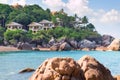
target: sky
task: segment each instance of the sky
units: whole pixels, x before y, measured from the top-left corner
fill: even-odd
[[[11,5],[16,3],[20,4],[24,6],[26,4],[32,5],[33,4],[37,4],[41,6],[41,7],[45,9],[48,8],[52,10],[53,11],[59,10],[63,8],[67,14],[72,15],[76,14],[75,13],[80,17],[87,16],[89,20],[89,22],[94,24],[98,32],[103,35],[104,34],[112,35],[113,36],[117,38],[120,38],[120,0],[0,0],[0,3],[9,4]]]

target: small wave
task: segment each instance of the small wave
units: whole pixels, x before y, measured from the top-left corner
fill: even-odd
[[[7,74],[5,75],[11,75],[15,74],[15,72],[11,72]]]

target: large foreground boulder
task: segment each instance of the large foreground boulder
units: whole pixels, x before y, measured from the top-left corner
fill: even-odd
[[[114,80],[120,80],[120,75],[116,75],[115,77],[114,75]]]
[[[109,51],[110,50],[116,51],[120,50],[120,39],[114,39],[111,44],[107,47]]]
[[[71,58],[51,58],[53,59],[49,59],[44,62],[35,72],[29,80],[85,80],[83,74],[83,73],[80,67],[76,61],[75,61]]]
[[[81,67],[82,71],[83,69],[84,75],[86,80],[114,80],[109,70],[100,63],[94,58],[90,56],[85,56],[81,58],[78,62]]]

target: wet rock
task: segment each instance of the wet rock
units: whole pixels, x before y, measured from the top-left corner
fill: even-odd
[[[27,68],[22,70],[18,73],[21,73],[32,72],[36,70],[31,68]]]
[[[110,71],[100,63],[94,58],[90,56],[83,56],[78,62],[78,63],[81,67],[82,71],[83,69],[84,75],[86,80],[113,80],[113,78]]]

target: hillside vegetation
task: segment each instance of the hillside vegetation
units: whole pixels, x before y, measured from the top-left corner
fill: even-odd
[[[44,10],[44,9],[37,5],[27,5],[23,7],[19,5],[15,6],[12,6],[4,4],[0,4],[0,26],[1,24],[0,31],[0,44],[4,44],[2,43],[7,42],[9,44],[13,44],[13,45],[18,43],[19,42],[30,42],[35,41],[48,43],[49,39],[50,41],[51,37],[53,37],[57,39],[61,39],[61,38],[65,37],[69,39],[74,39],[78,41],[84,39],[88,37],[97,37],[101,35],[95,30],[95,29],[94,25],[91,23],[89,23],[88,18],[86,16],[82,17],[78,17],[76,14],[73,16],[68,16],[65,12],[64,14],[64,10],[62,9],[59,11],[58,11],[53,15],[50,9],[48,9]],[[34,21],[35,22],[39,22],[44,19],[52,21],[53,21],[55,25],[57,22],[56,18],[59,18],[61,22],[62,20],[62,25],[60,28],[59,26],[53,29],[50,29],[46,31],[44,30],[39,31],[33,35],[32,32],[28,30],[28,27],[27,25]],[[25,29],[28,31],[16,30],[12,31],[8,30],[6,30],[5,24],[6,24],[10,22],[14,22],[12,21],[17,22],[23,25],[24,25],[24,29]],[[76,18],[82,19],[81,20],[84,25],[84,27],[80,28],[74,28],[71,22],[75,21]]]

